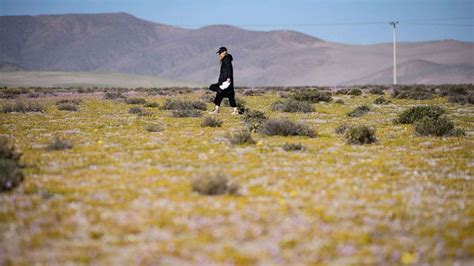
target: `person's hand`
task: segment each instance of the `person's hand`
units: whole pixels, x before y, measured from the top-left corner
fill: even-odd
[[[229,87],[231,83],[230,80],[231,79],[227,79],[226,81],[222,83],[219,87],[223,90],[224,90]]]

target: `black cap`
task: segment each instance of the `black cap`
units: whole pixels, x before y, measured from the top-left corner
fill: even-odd
[[[226,52],[227,52],[227,48],[225,47],[220,47],[218,51],[217,50],[216,54],[220,54],[225,51]]]

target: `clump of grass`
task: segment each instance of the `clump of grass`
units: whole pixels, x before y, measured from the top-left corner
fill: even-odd
[[[65,111],[78,111],[79,109],[78,105],[77,104],[69,103],[62,103],[57,105],[58,110]]]
[[[347,113],[347,116],[352,117],[359,117],[369,112],[370,110],[370,108],[366,105],[361,105],[352,110],[351,112]]]
[[[361,145],[364,144],[368,144],[376,142],[375,129],[369,127],[364,125],[360,125],[358,126],[352,127],[348,129],[345,136],[346,136],[347,142],[349,144],[357,144]]]
[[[226,137],[232,145],[255,144],[256,143],[254,139],[252,137],[251,132],[247,129],[241,129],[231,134],[227,134]]]
[[[299,101],[304,101],[312,103],[325,102],[330,102],[333,100],[330,92],[327,92],[318,90],[310,89],[306,89],[308,90],[297,91],[291,94],[289,97],[290,100]]]
[[[312,138],[316,136],[316,132],[305,124],[301,123],[296,123],[286,119],[269,119],[262,124],[260,131],[263,134],[270,136],[278,135],[285,136],[307,136]]]
[[[158,108],[159,106],[159,104],[155,102],[151,102],[144,104],[144,107],[154,108]]]
[[[228,178],[220,174],[216,175],[206,176],[201,176],[192,180],[192,191],[196,192],[203,195],[220,195],[224,194],[237,195],[238,193],[239,187],[238,183],[230,182]]]
[[[443,114],[447,111],[446,110],[438,106],[426,105],[421,105],[419,106],[415,106],[403,111],[404,112],[400,113],[398,118],[394,120],[395,123],[408,124],[410,124],[420,120],[425,117],[430,117],[428,118],[434,119],[438,118]]]
[[[427,87],[428,86],[418,85],[405,86],[403,85],[398,85],[394,90],[392,94],[392,97],[399,99],[425,100],[432,99],[437,94],[432,90]]]
[[[385,105],[389,103],[390,103],[390,101],[385,99],[384,97],[379,97],[374,100],[374,104],[381,105]]]
[[[207,110],[207,105],[205,102],[201,101],[189,101],[178,99],[166,99],[162,107],[162,109],[167,110],[175,110],[192,109],[203,110]]]
[[[180,117],[178,118],[187,117],[199,117],[203,114],[198,110],[194,109],[178,109],[172,111],[172,116],[175,117]]]
[[[358,96],[362,95],[362,91],[361,90],[357,88],[354,88],[347,92],[348,95],[356,96]]]
[[[369,89],[369,93],[371,94],[384,95],[385,93],[383,88],[379,87],[373,87]]]
[[[143,98],[139,98],[131,97],[133,98],[128,98],[124,101],[128,104],[145,104],[146,102],[147,101]]]
[[[82,101],[81,99],[61,99],[57,101],[56,100],[56,105],[67,104],[79,105]]]
[[[421,136],[460,136],[465,135],[464,130],[455,128],[454,123],[447,118],[443,116],[438,117],[434,118],[426,116],[419,120],[414,123],[414,128],[416,133]]]
[[[161,124],[149,124],[145,126],[145,130],[147,130],[149,132],[160,132],[164,130],[164,126]]]
[[[201,123],[201,127],[220,127],[222,125],[223,121],[213,116],[207,116]]]
[[[23,171],[24,165],[20,162],[22,153],[16,151],[13,145],[10,145],[7,139],[1,136],[0,141],[0,192],[8,191],[17,186],[22,182],[24,178]]]
[[[277,111],[288,112],[293,113],[298,112],[307,113],[312,112],[315,110],[314,109],[310,102],[305,101],[287,100],[285,101],[278,101],[271,104],[271,106],[272,110]]]
[[[139,107],[131,107],[128,112],[132,114],[136,114],[140,116],[149,116],[153,114],[149,111],[144,109],[145,108]]]
[[[112,100],[124,99],[128,98],[121,93],[119,92],[107,92],[105,93],[103,98],[106,100]]]
[[[345,104],[345,103],[342,99],[338,99],[334,102],[337,104]]]
[[[73,147],[72,143],[66,140],[64,140],[58,137],[56,137],[52,142],[48,144],[46,148],[48,151],[59,150],[63,150],[70,149]]]
[[[35,112],[43,112],[44,110],[43,106],[36,101],[17,101],[13,103],[8,103],[3,106],[2,111],[3,113],[20,112],[18,113]]]
[[[340,125],[335,129],[335,133],[339,135],[344,134],[347,130],[351,128],[351,125],[344,123]]]
[[[283,150],[288,151],[302,151],[306,149],[305,146],[300,143],[285,143],[282,147]]]
[[[251,131],[256,131],[261,125],[264,121],[268,119],[264,112],[256,110],[249,110],[244,114],[243,119],[247,128]]]

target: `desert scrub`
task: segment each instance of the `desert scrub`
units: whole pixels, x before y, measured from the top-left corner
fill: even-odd
[[[370,94],[383,95],[385,94],[384,89],[380,87],[373,87],[369,89],[369,92]]]
[[[61,103],[57,105],[57,109],[63,111],[77,111],[79,110],[79,106],[77,104],[69,103]]]
[[[425,100],[433,99],[436,94],[433,90],[430,90],[427,86],[419,85],[403,86],[405,85],[398,85],[394,90],[392,94],[392,97],[399,99]]]
[[[254,131],[258,130],[258,129],[264,121],[268,119],[264,112],[256,110],[249,110],[244,114],[243,119],[244,122],[246,126],[250,131]]]
[[[153,114],[149,111],[144,109],[145,108],[139,107],[131,107],[128,112],[132,114],[136,114],[140,116],[149,116]]]
[[[361,90],[357,88],[354,88],[347,92],[348,95],[354,96],[358,96],[362,95],[362,91]]]
[[[56,105],[67,104],[79,105],[82,101],[81,99],[61,99],[57,101],[56,100]]]
[[[143,98],[137,98],[133,97],[135,98],[128,98],[124,101],[128,104],[145,104],[146,102],[147,101]]]
[[[345,103],[342,99],[338,99],[334,102],[337,104],[345,104]]]
[[[332,101],[332,97],[330,92],[321,91],[312,89],[313,90],[309,89],[310,90],[305,90],[299,91],[292,93],[289,97],[290,100],[299,101],[306,101],[311,103],[326,102],[330,102]]]
[[[434,119],[438,118],[446,112],[446,110],[445,109],[438,106],[428,105],[420,105],[422,106],[417,106],[407,109],[400,113],[398,117],[393,121],[396,123],[406,124],[410,124],[422,119],[422,118],[427,117]]]
[[[349,129],[352,127],[351,125],[344,123],[342,124],[337,127],[336,126],[335,133],[339,135],[343,134]]]
[[[222,125],[223,121],[213,116],[208,116],[200,123],[201,127],[220,127]]]
[[[419,120],[414,123],[414,129],[417,134],[421,136],[461,136],[465,135],[464,130],[455,128],[454,123],[447,118],[442,116],[435,118],[425,116]]]
[[[225,194],[236,195],[238,194],[239,186],[236,182],[230,182],[228,178],[221,174],[217,175],[205,176],[201,176],[192,180],[192,191],[196,192],[203,195],[220,195]]]
[[[375,99],[373,103],[379,105],[385,105],[389,103],[390,103],[390,101],[385,99],[384,97],[379,97]]]
[[[300,143],[285,143],[282,147],[283,150],[286,151],[302,151],[306,149],[305,146]]]
[[[228,133],[226,136],[227,140],[233,145],[253,144],[255,144],[256,143],[254,139],[252,137],[251,132],[247,129],[241,129],[233,133]]]
[[[70,149],[73,147],[72,143],[66,140],[64,140],[58,137],[56,137],[53,141],[46,146],[46,150],[50,151],[57,150],[63,150]]]
[[[22,154],[15,150],[14,146],[9,144],[7,138],[1,137],[0,140],[0,193],[11,189],[19,185],[20,182],[24,180],[23,171],[23,165],[20,161]]]
[[[146,131],[151,132],[160,132],[164,130],[164,126],[161,124],[148,124],[144,127]]]
[[[107,92],[105,93],[103,98],[106,100],[118,100],[124,99],[128,98],[121,93],[119,92]]]
[[[162,107],[160,107],[164,110],[177,110],[192,109],[203,110],[207,110],[207,105],[205,102],[199,101],[189,101],[178,99],[166,99]]]
[[[183,117],[199,117],[203,114],[198,110],[194,109],[180,109],[176,110],[173,110],[171,115],[174,117],[182,118]]]
[[[265,135],[272,136],[278,135],[285,136],[306,136],[312,138],[316,136],[316,132],[311,128],[305,124],[301,123],[296,123],[292,121],[285,119],[271,119],[264,122],[261,127],[260,132]]]
[[[315,111],[310,102],[305,101],[287,100],[285,101],[278,101],[271,104],[271,106],[272,110],[277,111],[288,112],[293,113],[298,112],[307,113]]]
[[[41,104],[36,101],[17,101],[13,103],[7,103],[3,106],[2,111],[3,113],[20,112],[18,113],[35,112],[43,112],[44,108]]]
[[[348,144],[368,144],[376,142],[375,129],[369,127],[364,125],[360,125],[358,126],[352,127],[348,129],[345,135]]]
[[[369,106],[365,105],[361,105],[352,110],[351,112],[347,113],[347,116],[352,117],[359,117],[369,112],[370,110]]]
[[[154,108],[158,108],[159,106],[159,104],[155,102],[151,102],[144,104],[144,107]]]

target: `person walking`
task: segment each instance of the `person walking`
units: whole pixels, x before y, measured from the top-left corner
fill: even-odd
[[[233,58],[231,54],[229,54],[226,47],[220,47],[218,51],[216,52],[219,56],[221,64],[220,71],[218,82],[210,85],[209,89],[217,93],[214,100],[215,108],[210,114],[215,114],[219,113],[221,103],[224,97],[228,97],[230,106],[234,108],[233,109],[232,115],[236,115],[239,114],[235,99],[234,83],[233,74],[233,68],[232,64]]]

